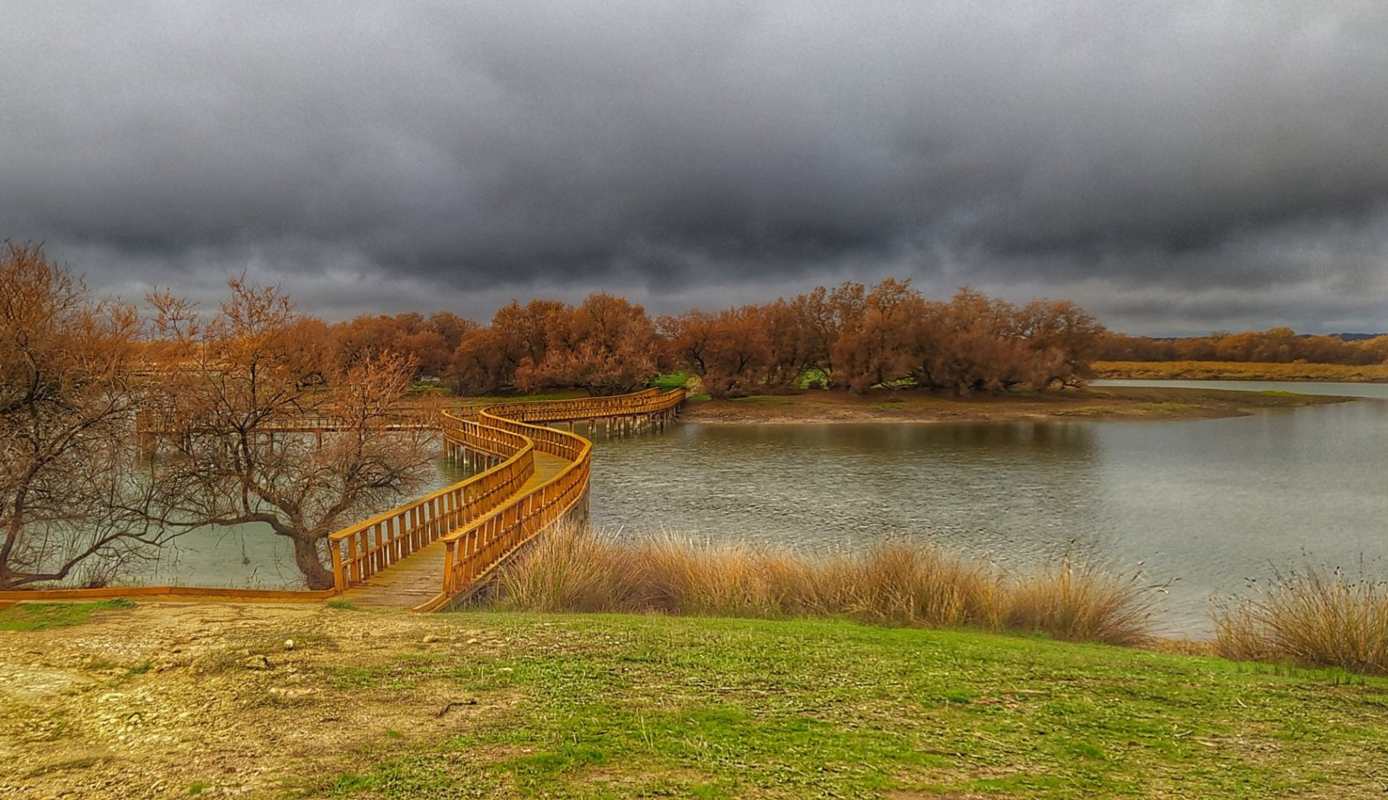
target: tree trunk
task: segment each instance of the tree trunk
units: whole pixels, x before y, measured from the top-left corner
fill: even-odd
[[[293,544],[295,561],[296,565],[304,576],[309,589],[317,590],[334,588],[334,577],[331,571],[325,568],[320,558],[316,540],[291,536]]]

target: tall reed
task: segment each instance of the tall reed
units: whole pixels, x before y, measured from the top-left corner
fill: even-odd
[[[702,543],[667,535],[627,542],[571,525],[548,533],[501,572],[493,602],[501,607],[545,611],[651,612],[751,617],[834,616],[882,624],[1041,632],[1059,638],[1135,645],[1150,638],[1152,588],[1141,585],[1136,574],[1125,576],[1065,561],[1062,567],[1014,578],[987,562],[966,559],[929,545],[886,543],[857,554],[821,559],[738,543]]]
[[[1141,645],[1151,640],[1150,626],[1155,598],[1153,591],[1159,587],[1143,584],[1141,572],[1121,572],[1109,570],[1095,563],[1077,563],[1067,556],[1056,565],[1022,577],[1010,587],[1010,600],[1004,624],[1007,629],[1044,632],[1056,638],[1074,641],[1096,641],[1124,645]]]
[[[1271,582],[1249,596],[1224,602],[1215,607],[1216,651],[1225,657],[1254,660],[1287,661],[1313,666],[1330,666],[1372,674],[1388,674],[1388,584],[1363,577],[1355,580],[1340,569],[1308,568],[1276,574]]]

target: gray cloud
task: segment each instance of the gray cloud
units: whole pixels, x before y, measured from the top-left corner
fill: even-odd
[[[98,286],[135,297],[156,282],[208,297],[230,271],[283,283],[325,315],[444,306],[484,317],[497,302],[538,291],[574,297],[597,287],[632,293],[658,310],[739,302],[827,281],[907,274],[935,293],[966,283],[1011,295],[1075,295],[1117,325],[1159,333],[1290,322],[1307,329],[1388,329],[1384,293],[1388,246],[1388,10],[1379,3],[660,3],[647,1],[477,4],[13,3],[0,34],[0,235],[41,239]]]

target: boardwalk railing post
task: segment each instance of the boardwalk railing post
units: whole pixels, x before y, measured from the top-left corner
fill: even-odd
[[[329,539],[329,547],[331,555],[334,577],[334,588],[338,593],[346,589],[342,561],[340,542]]]

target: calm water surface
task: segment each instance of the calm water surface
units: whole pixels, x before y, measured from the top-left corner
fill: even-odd
[[[634,536],[669,531],[705,538],[751,541],[820,553],[859,549],[888,537],[920,538],[1010,566],[1025,567],[1072,552],[1143,568],[1151,582],[1173,582],[1162,602],[1162,624],[1169,633],[1207,634],[1210,595],[1243,590],[1246,580],[1307,560],[1388,574],[1388,385],[1169,381],[1146,384],[1339,394],[1378,398],[1337,405],[1270,412],[1241,418],[1179,422],[1116,422],[1112,421],[933,424],[730,425],[684,423],[663,433],[604,440],[596,447],[591,506],[595,523]],[[298,582],[287,545],[257,527],[192,535],[141,581],[217,585],[288,586]],[[459,476],[440,461],[438,485]]]
[[[1178,422],[1049,422],[943,424],[723,425],[682,424],[664,435],[605,442],[596,449],[592,507],[596,523],[637,533],[665,529],[712,539],[738,539],[823,552],[859,548],[886,537],[917,537],[1018,568],[1077,551],[1128,566],[1140,564],[1153,582],[1173,582],[1162,603],[1162,623],[1170,633],[1206,634],[1210,595],[1242,590],[1246,581],[1307,559],[1388,576],[1388,402],[1370,399],[1338,405],[1276,411],[1240,418]],[[1229,388],[1351,394],[1388,398],[1388,386],[1359,384],[1253,384],[1232,381]]]

